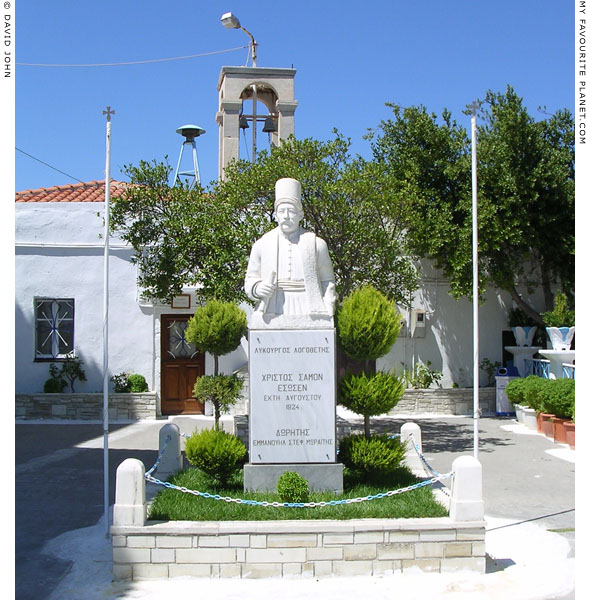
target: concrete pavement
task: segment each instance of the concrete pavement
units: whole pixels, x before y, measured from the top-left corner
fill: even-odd
[[[96,525],[104,514],[102,424],[30,423],[16,424],[16,599],[51,599],[70,578],[81,571],[82,559],[80,552],[47,552],[51,540],[71,539],[79,531],[97,532]],[[492,549],[494,536],[522,532],[523,541],[545,530],[554,531],[554,540],[568,542],[570,558],[575,555],[575,508],[574,504],[575,452],[519,427],[514,420],[502,418],[481,418],[480,423],[480,440],[479,459],[483,466],[485,513],[490,517],[489,534]],[[440,472],[449,472],[453,459],[462,454],[472,454],[473,426],[470,418],[423,418],[409,416],[405,418],[378,418],[373,420],[375,431],[397,432],[403,423],[412,420],[419,423],[422,429],[423,451],[433,468]],[[115,468],[127,457],[138,457],[149,469],[157,457],[158,430],[167,420],[111,425],[109,439],[110,503],[114,500]],[[491,554],[488,560],[488,572],[492,574],[510,570],[524,556],[534,557],[533,548],[518,550],[514,544],[514,552],[501,546],[498,556]],[[181,430],[192,427],[193,421],[184,419]],[[567,591],[561,598],[574,598],[573,590]],[[79,598],[92,598],[83,589]],[[101,570],[108,575],[108,565],[103,563]],[[518,597],[505,590],[505,597]],[[359,419],[353,424],[360,429],[361,423]],[[88,580],[88,590],[95,584]],[[122,598],[131,596],[105,596]]]

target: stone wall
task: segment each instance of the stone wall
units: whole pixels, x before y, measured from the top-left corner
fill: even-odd
[[[53,419],[76,420],[103,420],[103,393],[66,393],[64,394],[33,394],[29,395],[17,394],[15,400],[15,418],[20,419]],[[142,393],[109,394],[109,417],[110,421],[127,420],[155,419],[157,415],[156,392],[146,392]]]
[[[146,578],[169,578],[183,576],[225,578],[316,577],[396,574],[418,567],[425,572],[443,573],[464,570],[485,573],[485,526],[483,522],[459,522],[446,518],[431,519],[368,519],[345,521],[267,521],[245,522],[148,522],[145,527],[112,526],[113,560],[113,580],[136,580]]]
[[[440,388],[438,389],[407,389],[401,401],[388,414],[392,416],[399,414],[424,414],[428,413],[471,416],[473,412],[473,388]],[[479,389],[479,404],[482,416],[496,415],[496,387],[487,387]]]

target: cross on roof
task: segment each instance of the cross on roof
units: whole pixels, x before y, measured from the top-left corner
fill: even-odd
[[[103,114],[107,115],[107,121],[108,123],[111,119],[110,117],[115,114],[115,111],[110,109],[112,108],[109,105],[108,107],[107,105],[106,110],[101,111],[103,112]]]

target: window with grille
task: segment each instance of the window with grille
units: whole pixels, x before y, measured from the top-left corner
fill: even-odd
[[[35,359],[63,359],[74,350],[74,299],[35,298],[34,303],[35,329]]]

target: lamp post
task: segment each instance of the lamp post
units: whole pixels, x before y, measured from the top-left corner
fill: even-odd
[[[257,43],[252,34],[241,25],[239,19],[231,12],[227,12],[222,15],[220,20],[224,27],[230,29],[239,29],[246,33],[250,38],[251,42],[250,43],[252,50],[252,65],[255,69],[257,66]],[[256,85],[252,85],[253,94],[252,99],[253,108],[252,115],[253,128],[252,129],[252,162],[256,162],[257,134],[257,130],[256,126],[257,122],[257,92]]]
[[[252,34],[241,25],[239,19],[231,12],[226,12],[221,17],[221,21],[224,27],[231,29],[240,29],[244,32],[250,37],[252,50],[252,59],[253,67],[257,67],[257,43],[254,38]]]

